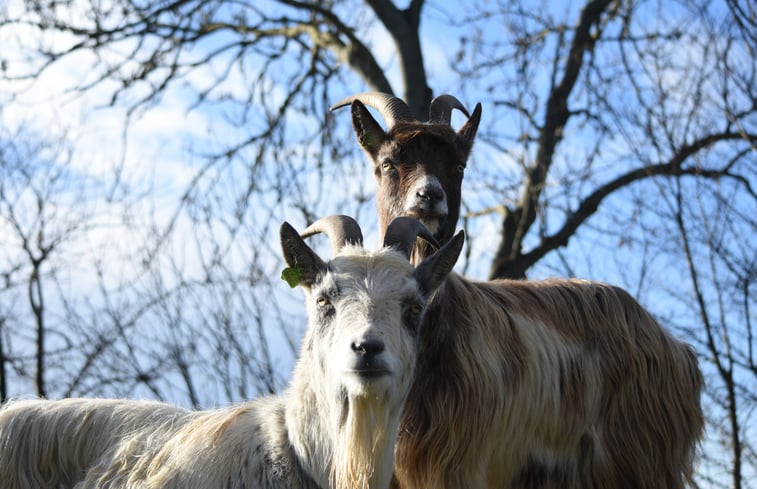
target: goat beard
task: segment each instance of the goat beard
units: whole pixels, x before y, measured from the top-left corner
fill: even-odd
[[[392,474],[394,442],[396,437],[396,428],[393,423],[392,429],[388,429],[392,414],[397,418],[384,400],[374,397],[357,396],[344,400],[336,428],[336,445],[331,466],[330,485],[332,489],[363,489],[388,487]]]

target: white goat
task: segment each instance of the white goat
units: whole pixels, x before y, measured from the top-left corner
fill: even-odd
[[[576,280],[477,282],[451,273],[429,304],[420,331],[416,378],[406,403],[396,449],[395,468],[398,485],[404,489],[434,488],[439,489],[682,489],[690,479],[694,455],[704,425],[700,399],[703,379],[693,350],[670,335],[626,291],[600,283]],[[342,99],[334,108],[350,104],[356,137],[372,162],[376,178],[380,232],[395,217],[409,214],[425,223],[441,243],[452,237],[459,213],[463,171],[481,115],[480,104],[457,133],[449,127],[451,109],[467,112],[456,98],[444,94],[430,107],[429,123],[416,121],[403,101],[387,94],[365,93]],[[366,104],[380,111],[388,126],[386,133],[365,108]],[[413,257],[422,259],[431,248],[421,245]]]
[[[281,396],[271,396],[220,410],[194,412],[158,402],[90,399],[12,401],[0,411],[0,488],[5,489],[148,489],[336,488],[385,489],[390,485],[394,447],[401,409],[413,377],[417,343],[417,331],[426,301],[453,266],[462,246],[462,234],[415,268],[407,260],[417,233],[425,235],[418,222],[407,218],[398,221],[386,235],[384,248],[374,252],[363,251],[359,226],[349,218],[332,216],[313,225],[302,234],[328,233],[338,255],[325,264],[286,222],[281,228],[282,249],[291,272],[305,291],[308,314],[308,328],[289,389]]]

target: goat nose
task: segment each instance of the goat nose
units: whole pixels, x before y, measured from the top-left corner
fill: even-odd
[[[430,201],[437,202],[442,200],[444,196],[442,189],[437,186],[427,186],[420,189],[416,192],[416,196],[423,201]]]
[[[384,351],[385,347],[384,342],[379,339],[373,338],[364,338],[360,340],[352,342],[351,347],[353,351],[360,355],[364,355],[367,357],[372,357]]]

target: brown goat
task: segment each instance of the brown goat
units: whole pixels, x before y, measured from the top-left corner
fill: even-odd
[[[364,93],[341,100],[331,110],[351,104],[353,127],[361,146],[371,159],[378,187],[377,198],[380,238],[393,216],[411,216],[421,221],[434,235],[438,242],[446,242],[453,236],[460,211],[460,190],[466,165],[480,121],[481,107],[478,103],[471,116],[455,97],[442,95],[432,100],[428,122],[424,123],[414,119],[408,107],[400,99],[379,93]],[[461,110],[470,119],[456,132],[449,126],[452,109]],[[386,133],[370,114],[365,105],[378,108],[389,127]],[[431,253],[424,241],[419,240],[417,246],[422,247],[421,259]]]
[[[596,489],[682,489],[691,478],[693,461],[704,422],[700,402],[703,379],[693,350],[670,335],[625,291],[605,284],[575,280],[477,282],[451,273],[429,304],[419,335],[420,346],[416,377],[404,410],[395,456],[395,482],[403,489],[427,488]],[[445,140],[434,147],[434,138],[425,134],[442,132],[431,124],[399,122],[385,115],[390,130],[386,134],[357,101],[352,101],[353,125],[360,142],[377,169],[379,219],[381,227],[394,216],[414,213],[402,204],[413,200],[414,181],[437,179],[447,197],[447,217],[435,230],[442,243],[453,232],[458,211],[461,178],[447,178],[449,166],[430,163],[452,153],[459,143],[459,133],[449,132]],[[407,172],[386,180],[380,172],[384,154],[401,156],[390,160],[392,168],[423,161]],[[467,122],[468,127],[478,124],[478,115]],[[472,141],[466,140],[464,155],[469,153]],[[363,95],[353,97],[368,103]],[[384,105],[399,105],[399,100]]]

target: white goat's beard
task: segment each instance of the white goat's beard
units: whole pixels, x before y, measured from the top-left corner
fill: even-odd
[[[392,467],[394,439],[395,435],[387,431],[390,413],[385,400],[376,397],[350,396],[343,406],[344,412],[341,421],[336,428],[336,445],[331,466],[330,483],[332,489],[367,489],[373,487],[388,487],[391,476],[391,470],[385,470]],[[387,451],[387,446],[393,447]]]

